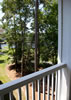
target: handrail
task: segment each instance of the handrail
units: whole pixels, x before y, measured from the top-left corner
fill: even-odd
[[[27,84],[39,79],[43,77],[56,71],[66,67],[66,64],[62,63],[60,64],[58,64],[50,67],[37,72],[31,74],[18,79],[4,84],[2,85],[0,85],[0,95],[2,95],[9,92],[10,91],[12,91]]]

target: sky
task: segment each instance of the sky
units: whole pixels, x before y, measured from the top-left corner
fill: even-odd
[[[0,7],[0,20],[2,18],[3,14],[1,10],[1,5]],[[4,0],[0,0],[0,4],[2,1]],[[1,23],[1,22],[0,21],[0,23]]]
[[[0,7],[0,19],[3,15],[3,14],[1,10],[1,5]],[[1,3],[3,0],[0,0]]]
[[[0,7],[0,20],[2,18],[3,14],[1,9],[1,5]],[[26,26],[30,27],[30,23]],[[0,0],[0,4],[2,1],[4,0]],[[40,8],[41,10],[42,6],[41,4]],[[0,23],[1,25],[1,21]]]

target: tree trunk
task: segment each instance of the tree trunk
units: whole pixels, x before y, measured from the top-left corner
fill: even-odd
[[[17,52],[17,48],[18,50],[17,44],[16,40],[14,44],[15,44],[15,67],[17,72],[18,62],[18,60],[17,55],[18,57]],[[14,18],[14,27],[15,37],[17,33],[16,34],[15,24],[16,26],[15,21],[15,15]]]
[[[38,54],[38,0],[36,0],[35,7],[35,73],[37,70],[39,61]]]
[[[36,0],[35,5],[35,71],[36,73],[39,63],[39,55],[38,42],[38,34],[39,30],[38,25],[38,6],[39,8],[38,4],[38,0]],[[37,82],[36,80],[35,84],[36,92],[37,90]]]
[[[22,53],[21,66],[21,76],[23,76],[23,70],[25,70],[24,67],[24,35],[23,31],[22,22],[21,24],[22,36]]]
[[[25,37],[24,39],[26,28],[26,18],[25,16],[24,25],[24,33],[23,30],[22,22],[21,24],[22,36],[22,53],[21,66],[21,75],[22,77],[26,69],[24,68],[26,68],[25,64],[26,66],[25,62],[25,58],[26,60],[24,53],[24,47]]]
[[[18,62],[17,53],[17,48],[18,50],[17,45],[17,43],[15,41],[15,65],[16,71],[17,73]]]
[[[22,45],[22,50],[21,63],[21,76],[23,76],[24,64],[24,35],[22,22],[22,17],[20,12],[21,10],[20,6],[19,9],[20,17],[19,15],[20,19],[20,22],[21,28],[22,40],[21,39]]]

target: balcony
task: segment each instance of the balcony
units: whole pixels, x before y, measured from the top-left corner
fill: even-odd
[[[13,91],[17,89],[18,96],[18,100],[45,100],[50,100],[51,97],[51,100],[71,100],[71,93],[70,95],[71,87],[71,0],[60,0],[58,1],[59,5],[58,22],[59,29],[58,30],[59,34],[58,39],[58,62],[61,64],[58,64],[49,68],[47,68],[38,72],[36,72],[32,74],[21,78],[6,84],[0,85],[0,100],[4,100],[5,98],[4,99],[5,94],[9,93],[9,100],[13,100]],[[30,99],[29,87],[29,83],[31,85],[31,89],[32,95]],[[37,81],[37,97],[35,94],[36,90],[35,92],[35,84]],[[25,99],[24,98],[22,99],[22,94],[21,96],[22,90],[24,95],[25,93]],[[24,92],[23,90],[23,85],[25,88]],[[42,95],[42,99],[41,99],[41,95]],[[42,94],[40,93],[42,92]],[[42,91],[41,90],[42,88]]]
[[[15,90],[17,91],[18,99],[19,100],[57,100],[58,94],[59,96],[60,89],[61,81],[58,80],[61,80],[62,76],[62,70],[66,69],[66,64],[61,63],[63,64],[58,64],[45,69],[31,74],[23,77],[19,79],[13,81],[2,85],[0,85],[0,100],[4,100],[6,99],[5,96],[7,94],[9,94],[9,100],[14,100],[13,93],[14,89]],[[30,86],[31,88],[32,95],[30,95],[29,88]],[[25,97],[23,99],[22,97],[22,93],[23,93]],[[37,92],[36,90],[37,87]],[[36,87],[35,85],[36,83]],[[23,89],[24,88],[26,89]],[[36,93],[38,94],[35,94]]]

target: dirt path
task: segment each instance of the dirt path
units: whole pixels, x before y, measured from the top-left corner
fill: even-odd
[[[7,75],[11,80],[15,80],[21,77],[21,75],[14,70],[15,69],[10,70],[10,66],[13,64],[10,64],[6,66],[6,71]]]
[[[14,69],[10,70],[10,66],[9,64],[6,68],[6,72],[8,76],[11,80],[15,80],[21,77],[21,75],[14,70],[12,70]],[[30,99],[28,100],[32,100],[32,87],[29,83],[29,97]],[[22,95],[23,93],[22,97],[22,100],[25,100],[25,85],[22,89]],[[18,100],[17,90],[14,91],[14,95],[16,99],[17,100]],[[38,92],[35,92],[35,100],[38,100]],[[43,93],[39,94],[41,95],[41,100],[43,100]],[[46,99],[44,100],[47,100],[47,93],[46,91],[45,97]],[[50,96],[50,100],[51,100],[51,94]]]
[[[10,80],[13,81],[11,80],[15,80],[19,78],[20,78],[20,74],[18,72],[17,74],[15,70],[10,70],[10,66],[13,64],[9,64],[8,66],[7,64],[5,71],[6,69],[6,73]],[[18,100],[18,90],[14,90],[13,92],[15,99],[16,100]]]

